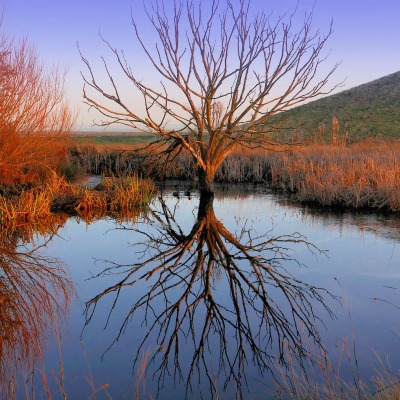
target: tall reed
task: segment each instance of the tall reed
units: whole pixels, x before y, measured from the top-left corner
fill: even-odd
[[[365,208],[384,209],[394,211],[400,211],[400,144],[396,143],[370,141],[349,146],[339,146],[315,145],[303,148],[294,152],[269,156],[270,164],[271,184],[272,188],[282,188],[294,193],[294,199],[305,202],[314,202],[326,206],[343,206],[357,208]]]

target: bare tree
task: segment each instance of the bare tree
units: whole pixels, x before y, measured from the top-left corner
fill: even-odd
[[[83,91],[85,101],[100,112],[105,119],[97,124],[103,126],[121,124],[153,134],[157,137],[154,143],[166,165],[182,151],[189,151],[197,166],[200,190],[213,193],[214,174],[219,166],[238,144],[250,147],[275,147],[277,143],[271,140],[271,134],[277,128],[274,119],[277,114],[318,95],[332,91],[335,87],[327,88],[328,80],[337,67],[337,63],[320,77],[318,73],[324,60],[323,49],[332,31],[332,25],[326,35],[321,35],[319,31],[313,29],[312,12],[306,14],[299,29],[295,23],[295,12],[273,20],[263,11],[252,17],[249,0],[204,3],[200,0],[174,0],[172,4],[159,0],[150,9],[146,9],[147,16],[154,30],[154,35],[143,34],[132,11],[132,22],[134,33],[147,58],[162,80],[159,86],[153,83],[145,83],[140,78],[140,72],[129,65],[123,51],[119,51],[103,38],[116,60],[123,74],[143,97],[144,111],[124,97],[122,87],[117,84],[116,75],[103,57],[104,66],[110,85],[101,84],[88,60],[81,55],[88,71],[83,77],[85,83]],[[146,36],[151,36],[151,42],[147,40]]]
[[[65,144],[75,119],[66,101],[64,86],[65,71],[58,67],[46,68],[41,62],[35,49],[26,39],[18,41],[3,34],[0,38],[0,183],[20,183],[26,181],[37,181],[48,175],[58,164],[66,149]]]
[[[152,228],[139,230],[145,237],[143,254],[138,256],[138,262],[131,265],[123,265],[112,263],[97,276],[115,274],[117,282],[86,302],[86,324],[90,323],[100,303],[110,296],[114,296],[108,318],[109,320],[122,292],[131,288],[132,294],[142,292],[139,285],[147,283],[149,290],[136,298],[128,311],[115,338],[114,344],[139,312],[144,321],[135,319],[136,323],[149,327],[136,351],[135,365],[140,367],[140,353],[156,342],[155,351],[149,359],[147,367],[149,373],[153,364],[156,370],[149,374],[158,379],[158,390],[162,389],[166,377],[172,375],[176,379],[185,383],[187,398],[194,389],[193,385],[198,382],[200,392],[205,380],[213,398],[217,396],[216,378],[222,379],[224,388],[231,382],[241,398],[243,387],[247,384],[246,369],[249,364],[255,365],[261,375],[267,371],[273,372],[275,362],[284,363],[294,357],[301,363],[308,354],[306,347],[307,337],[312,339],[322,349],[321,340],[315,323],[319,318],[314,311],[315,304],[322,305],[330,316],[331,310],[326,306],[324,298],[328,293],[296,278],[288,266],[297,263],[291,254],[297,246],[306,246],[311,250],[318,250],[299,234],[274,236],[271,232],[260,235],[244,224],[237,234],[233,234],[215,217],[211,196],[201,196],[197,218],[191,230],[186,234],[176,221],[176,209],[171,209],[160,199],[161,210],[153,212],[146,224],[151,224]]]

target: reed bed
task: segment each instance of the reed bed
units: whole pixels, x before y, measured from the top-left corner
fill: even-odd
[[[0,195],[0,222],[1,230],[11,230],[29,223],[40,227],[44,220],[53,220],[56,213],[61,212],[71,215],[77,215],[88,221],[108,215],[120,219],[136,217],[145,209],[155,192],[155,185],[149,179],[139,179],[136,175],[121,178],[113,177],[107,179],[93,190],[82,188],[67,182],[61,178],[55,178],[44,186],[31,188],[12,195]]]
[[[64,169],[68,171],[67,176],[72,169],[74,175],[81,173],[87,173],[105,176],[123,176],[137,174],[142,176],[146,166],[146,154],[136,153],[136,147],[132,146],[110,146],[85,144],[72,146],[65,162]]]
[[[97,146],[84,146],[74,147],[71,151],[68,162],[71,165],[77,166],[78,171],[82,173],[88,173],[106,176],[114,175],[117,176],[127,176],[135,173],[143,176],[149,174],[152,179],[171,179],[192,180],[196,179],[197,173],[195,165],[191,156],[183,151],[174,161],[168,170],[163,172],[162,163],[152,164],[150,154],[142,151],[138,152],[129,148],[125,150],[96,145]],[[216,181],[227,182],[264,182],[267,176],[269,166],[267,154],[270,153],[252,151],[243,148],[238,150],[229,156],[223,163],[217,172],[215,177]]]
[[[149,203],[155,192],[155,187],[151,180],[140,180],[135,174],[134,176],[118,177],[108,177],[93,190],[85,189],[80,197],[75,199],[74,208],[80,216],[87,220],[88,219],[99,218],[110,215],[118,219],[130,218],[139,216]]]
[[[302,202],[312,202],[325,206],[340,206],[358,208],[384,209],[396,212],[400,211],[400,143],[380,140],[371,140],[360,143],[348,144],[342,141],[335,145],[321,144],[314,144],[283,152],[278,152],[240,148],[226,158],[215,175],[215,180],[220,182],[235,183],[249,182],[266,184],[272,188],[285,190],[293,194],[294,200]],[[191,157],[183,152],[165,174],[161,173],[161,165],[151,166],[145,153],[137,153],[128,149],[126,151],[111,149],[99,146],[75,148],[72,153],[81,170],[95,174],[125,176],[135,173],[144,174],[151,169],[151,177],[155,179],[196,179],[196,169]]]
[[[368,208],[389,210],[396,212],[400,211],[400,144],[395,143],[370,141],[349,146],[330,146],[316,145],[303,148],[294,152],[270,156],[270,185],[274,188],[281,188],[294,193],[294,199],[303,202],[313,202],[325,206],[342,206],[356,208]]]

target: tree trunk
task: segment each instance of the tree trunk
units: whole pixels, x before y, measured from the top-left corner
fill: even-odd
[[[211,215],[214,215],[213,205],[214,195],[209,193],[204,192],[200,192],[200,199],[197,218],[199,220],[206,218]]]
[[[201,168],[198,168],[199,188],[201,194],[213,196],[214,192],[214,173],[210,173],[209,171],[205,171]]]

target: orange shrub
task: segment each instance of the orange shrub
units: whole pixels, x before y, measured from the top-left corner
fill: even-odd
[[[74,122],[74,116],[66,103],[64,87],[65,72],[56,67],[48,69],[43,66],[34,47],[28,43],[26,39],[18,42],[3,35],[0,38],[0,183],[18,184],[28,182],[42,182],[44,178],[51,175],[65,153],[68,136]]]

